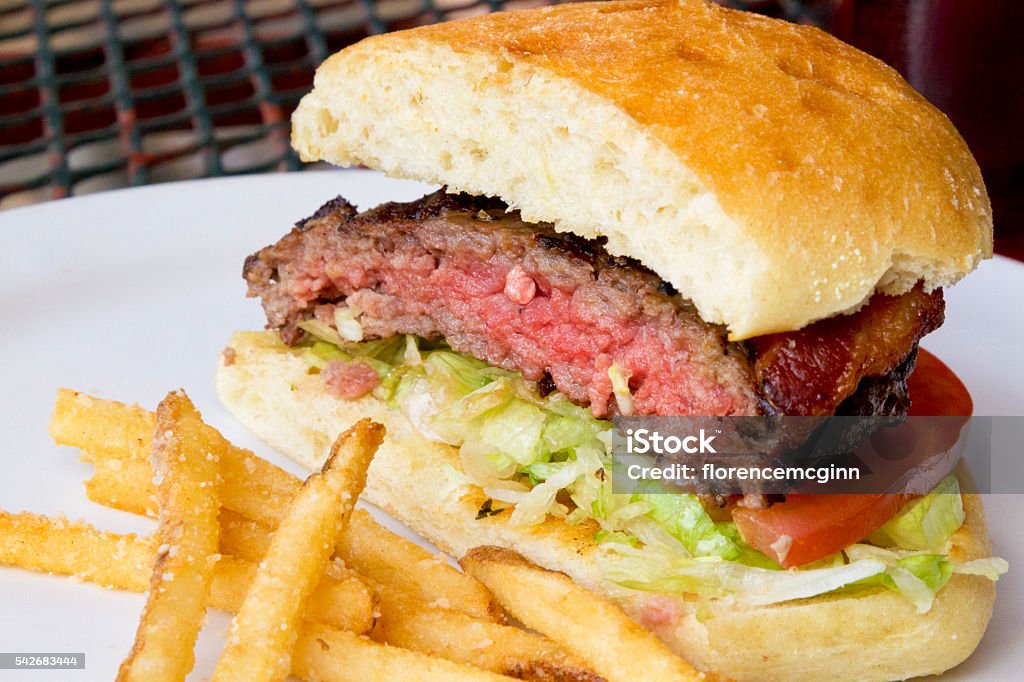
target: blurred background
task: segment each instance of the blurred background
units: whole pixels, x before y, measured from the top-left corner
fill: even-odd
[[[288,145],[289,117],[301,96],[311,87],[314,68],[330,53],[371,34],[493,11],[549,4],[541,0],[0,0],[0,209],[115,188],[200,177],[303,169]],[[957,124],[981,165],[994,205],[998,251],[1024,260],[1024,138],[1017,129],[1024,121],[1024,0],[718,0],[728,6],[818,26],[890,63]]]

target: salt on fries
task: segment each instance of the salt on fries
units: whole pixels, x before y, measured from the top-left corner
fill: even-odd
[[[157,548],[155,538],[144,538],[133,535],[121,535],[96,529],[86,523],[57,518],[52,518],[25,512],[18,514],[0,512],[0,564],[20,567],[42,572],[67,575],[106,587],[141,592],[148,590]]]
[[[214,682],[252,682],[284,680],[291,669],[291,654],[298,636],[298,626],[303,610],[324,570],[339,532],[346,522],[365,484],[367,470],[384,434],[384,427],[363,419],[338,438],[322,470],[310,476],[295,497],[290,510],[277,529],[244,602],[233,622],[224,651],[213,676]]]
[[[378,524],[366,510],[355,509],[347,526],[338,534],[336,549],[337,556],[348,566],[377,584],[406,592],[427,603],[440,602],[448,609],[459,611],[471,617],[496,621],[504,620],[500,609],[479,583],[454,570],[440,557],[400,537]],[[272,531],[261,524],[225,509],[221,516],[221,551],[253,561],[261,561],[269,544]]]
[[[111,458],[94,460],[94,475],[84,483],[88,499],[102,505],[136,514],[157,518],[158,510],[152,468],[147,460],[128,460]]]
[[[18,514],[0,512],[0,564],[15,566],[43,572],[66,575],[105,587],[137,592],[147,592],[157,552],[156,538],[123,535],[97,529],[87,524],[23,512]],[[328,563],[327,571],[313,595],[305,614],[307,620],[358,633],[368,632],[373,625],[376,600],[367,583],[352,570]],[[214,567],[208,605],[230,613],[238,612],[257,570],[255,563],[222,555]]]
[[[157,415],[133,406],[61,390],[50,431],[57,442],[79,448],[96,469],[86,488],[89,498],[112,507],[159,517],[159,532],[152,537],[114,534],[61,519],[0,512],[0,563],[75,576],[111,587],[152,592],[133,652],[121,674],[163,680],[137,666],[161,640],[168,657],[161,664],[182,679],[192,664],[191,645],[206,605],[238,613],[214,680],[281,680],[289,673],[308,680],[355,680],[498,681],[506,674],[522,679],[596,682],[629,679],[696,679],[698,674],[610,603],[575,585],[565,576],[535,567],[511,552],[494,548],[473,550],[464,559],[465,575],[434,555],[382,527],[365,510],[352,510],[383,429],[364,421],[338,440],[324,469],[306,482],[230,443],[202,420],[183,394],[169,394]],[[189,571],[201,588],[175,600],[183,606],[158,623],[152,616],[183,573],[168,570],[168,560],[181,558],[185,542],[169,543],[166,527],[180,527],[182,498],[201,493],[213,497],[191,510],[195,544]],[[501,604],[539,633],[533,634],[505,624]],[[146,455],[149,448],[157,449],[157,479]],[[175,475],[192,477],[171,487]]]
[[[14,514],[0,512],[0,563],[44,572],[68,575],[106,587],[141,592],[147,590],[156,550],[153,539],[98,530],[84,523],[26,513]],[[317,604],[311,604],[300,630],[292,660],[292,673],[307,680],[334,680],[358,682],[377,679],[461,680],[487,682],[507,679],[392,647],[385,647],[360,637],[360,629],[331,627],[330,620],[315,618]],[[224,577],[215,569],[209,605],[227,611],[237,611],[248,585],[234,583],[232,569]],[[235,561],[254,572],[255,565]],[[310,601],[321,600],[322,593],[314,593]],[[222,557],[216,566],[221,567],[230,558]],[[230,586],[217,588],[225,580]],[[343,596],[339,594],[334,601],[339,603]]]
[[[353,571],[333,563],[329,563],[311,597],[304,613],[305,619],[358,633],[368,632],[373,626],[377,601],[372,591],[364,580]],[[213,584],[211,588],[210,605],[233,613],[239,610],[257,571],[257,565],[234,557],[222,556],[215,569]]]
[[[291,673],[310,680],[362,680],[408,678],[430,680],[507,680],[493,672],[359,637],[372,626],[378,601],[367,584],[378,581],[356,574],[356,565],[378,571],[377,579],[403,583],[433,601],[466,605],[468,610],[490,618],[501,618],[500,611],[484,587],[414,544],[379,526],[366,511],[355,510],[345,531],[329,533],[327,551],[343,545],[353,556],[346,567],[344,557],[318,565],[321,584],[312,595],[292,636]],[[266,554],[302,484],[286,472],[225,441],[211,426],[198,424],[201,437],[215,440],[222,449],[217,455],[220,476],[216,489],[222,505],[218,524],[232,540],[238,554],[221,549],[221,559],[216,562],[208,605],[237,612],[258,573],[257,564],[274,564]],[[97,470],[87,485],[89,498],[138,513],[156,515],[159,500],[151,466],[142,456],[153,440],[145,430],[155,423],[152,412],[62,389],[59,394],[51,430],[56,442],[81,448],[83,460],[92,462]],[[0,551],[0,560],[41,570],[66,573],[127,589],[144,590],[157,540],[97,531],[85,525],[27,515],[0,515],[0,538],[20,536],[28,547],[34,533],[74,528],[67,540],[81,550],[70,559],[53,555],[35,558]],[[117,556],[123,563],[116,568],[102,565],[103,557]],[[345,623],[345,606],[360,605]],[[362,561],[358,555],[374,547],[374,554]],[[338,586],[356,588],[351,599]],[[563,676],[534,679],[591,679]],[[524,670],[509,661],[510,670]],[[90,565],[99,560],[99,570]]]
[[[510,626],[473,618],[463,613],[425,602],[413,595],[394,588],[380,588],[379,615],[370,637],[377,641],[438,656],[496,672],[526,679],[595,681],[600,680],[581,660],[571,655],[548,638]]]
[[[591,668],[610,682],[702,680],[706,677],[670,651],[655,635],[632,620],[616,606],[573,582],[567,575],[536,566],[515,552],[503,548],[486,546],[472,549],[460,561],[464,569],[488,587],[507,611],[526,626],[542,633],[579,655]]]
[[[94,462],[97,469],[85,488],[89,499],[100,504],[135,513],[150,513],[154,510],[152,473],[146,461],[133,456],[140,441],[147,443],[152,439],[139,415],[140,408],[75,392],[68,389],[59,389],[50,432],[56,442],[78,448],[86,460]],[[488,591],[478,582],[417,545],[383,528],[365,511],[356,510],[347,528],[338,537],[337,553],[346,564],[378,583],[402,587],[429,601],[445,598],[450,608],[475,617],[500,620],[500,610]],[[251,522],[248,559],[256,560],[263,555],[269,542],[269,532],[276,528],[301,485],[301,480],[246,450],[224,442],[227,449],[221,459],[221,482],[218,492],[222,506],[234,513],[233,520],[246,519]],[[116,423],[119,414],[141,426],[137,432],[130,432]],[[80,422],[98,419],[110,427],[109,432]],[[244,545],[224,549],[233,554],[243,553]],[[116,438],[123,438],[124,449],[115,448]],[[224,527],[222,533],[225,541],[231,533]]]
[[[140,481],[138,475],[145,471],[146,486],[140,488],[146,500],[155,493],[152,475],[141,466],[147,463],[153,437],[152,414],[137,406],[99,398],[67,389],[59,389],[50,426],[51,437],[58,444],[79,448],[82,460],[97,463],[97,471],[121,472],[121,480],[137,485]],[[225,440],[210,426],[202,423],[201,428],[209,438],[218,440],[224,448],[219,462],[221,479],[237,484],[224,486],[218,491],[222,505],[255,520],[274,526],[287,512],[291,501],[301,484],[301,480],[245,449],[236,447]],[[99,466],[103,460],[120,460],[121,464],[112,463],[105,467]]]
[[[349,552],[358,559],[348,565],[377,583],[379,599],[376,623],[370,637],[379,642],[432,655],[523,679],[581,681],[600,680],[579,659],[570,655],[549,639],[513,627],[474,617],[452,609],[447,597],[437,597],[433,589],[425,594],[415,585],[403,583],[403,574],[388,569],[397,552],[408,565],[430,567],[436,559],[417,545],[393,547],[387,536],[400,540],[373,520],[365,510],[356,509],[351,516],[347,535],[377,542],[375,546],[381,552],[392,552],[390,561],[373,561],[366,558],[369,552]],[[261,562],[273,532],[233,512],[222,510],[221,552],[256,562]]]
[[[396,680],[414,680],[418,682],[510,682],[510,678],[487,671],[402,648],[383,645],[347,632],[312,626],[304,630],[296,644],[293,666],[293,673],[307,680],[335,680],[339,682],[366,682],[370,681],[389,682]],[[537,678],[548,680],[566,680],[569,678]]]
[[[398,536],[380,525],[364,510],[356,510],[351,519],[348,531],[341,534],[337,546],[338,555],[351,567],[379,584],[405,590],[428,602],[441,601],[449,608],[476,618],[504,623],[504,614],[487,589],[474,579],[452,568],[442,557]]]
[[[194,664],[193,646],[204,619],[208,593],[217,559],[219,530],[217,492],[218,460],[224,449],[218,440],[205,437],[200,416],[184,392],[171,392],[157,408],[153,444],[153,460],[158,479],[157,496],[160,508],[157,533],[159,544],[153,568],[149,594],[130,654],[120,667],[118,682],[146,681],[153,682],[182,680]]]
[[[88,453],[83,449],[83,458],[146,459],[150,457],[156,417],[154,413],[138,406],[92,397],[86,394],[62,388],[58,389],[54,412],[51,417],[50,435],[57,444],[78,447],[80,443],[89,443]]]

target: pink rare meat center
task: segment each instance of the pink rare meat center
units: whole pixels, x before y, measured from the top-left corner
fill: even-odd
[[[944,306],[941,291],[928,292],[919,286],[900,296],[875,295],[858,313],[823,320],[800,330],[729,343],[725,328],[705,322],[691,303],[638,261],[608,253],[601,239],[589,240],[557,232],[550,225],[529,224],[496,200],[437,192],[414,202],[385,204],[361,214],[341,197],[331,201],[278,242],[248,257],[244,269],[250,296],[261,297],[268,322],[288,344],[303,343],[302,321],[314,317],[333,325],[337,306],[352,307],[367,340],[410,334],[447,342],[452,348],[535,381],[543,393],[555,388],[600,418],[620,413],[608,371],[616,365],[633,393],[633,414],[641,415],[884,414],[906,411],[906,378],[913,369],[917,339],[941,324]],[[336,379],[336,386],[348,386],[348,380]]]
[[[720,363],[726,352],[717,338],[709,338],[705,324],[678,315],[670,305],[648,305],[617,286],[614,279],[583,279],[564,272],[547,273],[531,267],[530,253],[523,263],[514,262],[501,252],[492,252],[483,260],[475,250],[462,248],[430,253],[423,243],[429,235],[419,234],[419,239],[394,240],[390,250],[362,249],[359,239],[350,244],[343,259],[325,259],[310,252],[297,269],[303,275],[286,279],[287,294],[302,305],[313,302],[328,293],[339,294],[360,313],[359,320],[369,337],[387,337],[399,332],[444,338],[454,349],[519,372],[534,382],[549,374],[560,391],[581,402],[588,402],[595,416],[603,417],[616,410],[608,370],[614,363],[621,367],[634,394],[634,414],[754,414],[756,409],[751,393],[741,388],[745,382],[723,381],[705,365],[693,363],[694,356],[713,354]],[[726,365],[727,371],[743,373],[741,364]]]

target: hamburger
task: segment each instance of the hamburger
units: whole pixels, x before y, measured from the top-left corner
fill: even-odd
[[[986,629],[1004,561],[992,558],[979,497],[967,494],[969,475],[949,476],[928,496],[613,495],[609,479],[610,420],[617,416],[898,416],[924,404],[936,414],[970,414],[964,386],[917,344],[943,322],[943,291],[992,254],[991,210],[978,166],[952,125],[888,67],[823,33],[696,0],[629,0],[500,13],[369,38],[327,59],[293,117],[293,144],[304,160],[368,166],[393,176],[430,182],[443,188],[414,202],[359,209],[338,196],[244,263],[249,295],[261,299],[270,331],[236,333],[217,368],[217,389],[227,408],[264,440],[311,468],[319,465],[337,431],[367,416],[388,426],[363,495],[456,557],[477,545],[503,545],[617,599],[626,611],[700,669],[739,679],[894,679],[941,672],[969,657]]]

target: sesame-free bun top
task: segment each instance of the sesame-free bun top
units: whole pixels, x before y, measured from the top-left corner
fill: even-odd
[[[991,210],[979,168],[953,125],[886,65],[820,31],[694,0],[628,0],[619,2],[571,4],[483,16],[369,38],[332,56],[318,69],[314,90],[303,99],[293,118],[293,143],[303,159],[370,166],[395,176],[448,185],[450,190],[497,196],[521,210],[524,218],[588,237],[606,236],[608,251],[640,260],[694,302],[704,320],[726,324],[733,339],[799,328],[815,320],[856,309],[876,290],[900,294],[921,279],[928,288],[950,285],[992,254]]]

